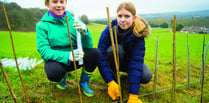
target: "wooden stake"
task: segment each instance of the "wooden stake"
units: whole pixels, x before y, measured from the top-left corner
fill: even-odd
[[[173,78],[172,89],[171,102],[172,103],[173,103],[174,97],[176,90],[176,34],[175,36],[176,28],[176,15],[174,15],[174,22],[173,35]]]
[[[117,59],[115,50],[115,46],[113,36],[111,24],[110,20],[109,11],[109,7],[106,7],[107,12],[108,22],[110,34],[111,41],[113,50],[113,52],[115,63],[117,73],[117,77],[118,81],[119,89],[120,103],[122,103],[122,96],[121,91],[120,78],[119,71],[119,67]]]
[[[190,84],[190,79],[191,75],[190,68],[191,64],[190,66],[190,54],[189,47],[189,43],[188,32],[187,35],[187,87],[189,91],[191,89]]]
[[[80,100],[81,103],[82,103],[82,98],[80,86],[78,78],[77,69],[76,61],[75,60],[74,56],[73,45],[72,44],[70,32],[68,20],[68,16],[66,16],[66,19],[68,31],[70,43],[71,48],[73,57],[74,68],[76,73],[76,77],[78,89]]]
[[[120,68],[119,57],[119,51],[118,46],[117,33],[116,26],[114,26],[114,35],[115,33],[114,37],[115,35],[115,40],[117,52],[116,54],[118,63],[118,68]],[[118,71],[119,71],[119,70],[118,69]]]
[[[155,62],[154,75],[154,79],[153,92],[153,100],[156,99],[156,98],[157,94],[156,96],[157,87],[158,73],[158,67],[159,63],[158,56],[159,51],[158,53],[159,41],[159,37],[157,36],[155,48],[156,52],[155,57]]]
[[[8,86],[10,90],[10,94],[11,93],[13,98],[15,102],[16,103],[18,103],[18,101],[17,101],[15,93],[14,93],[10,83],[7,75],[3,67],[3,65],[1,61],[1,58],[0,60],[0,66],[4,76],[6,80]]]
[[[13,50],[14,57],[15,59],[16,67],[18,71],[21,82],[24,89],[25,94],[27,101],[27,103],[29,103],[29,99],[27,94],[25,86],[23,81],[22,78],[19,68],[16,56],[14,45],[12,35],[10,26],[6,11],[5,6],[4,8],[4,3],[1,3],[3,8],[4,13],[8,26],[8,27],[10,34],[11,42]]]
[[[204,55],[205,41],[205,24],[204,26],[204,32],[203,41],[203,45],[202,58],[202,74],[201,77],[202,77],[201,81],[202,79],[201,84],[201,103],[203,103],[203,94],[204,80],[204,75],[205,63],[204,65],[205,62],[204,57],[205,59]]]
[[[206,63],[208,51],[209,49],[209,41],[208,44],[205,54],[204,64],[205,63]]]
[[[200,69],[200,75],[199,75],[200,84],[202,84],[202,76],[203,76],[203,67],[205,67],[205,61],[206,59],[204,59],[204,63],[202,62],[201,69]],[[204,35],[204,38],[203,39],[205,39],[205,35],[204,34],[205,34],[205,26],[204,26],[204,34],[203,35]],[[203,41],[203,47],[204,47],[205,44],[205,40]],[[203,52],[204,53],[204,51]],[[206,55],[208,55],[206,54]],[[204,49],[204,48],[203,48]],[[202,54],[203,55],[203,54]],[[204,55],[205,56],[205,55]]]

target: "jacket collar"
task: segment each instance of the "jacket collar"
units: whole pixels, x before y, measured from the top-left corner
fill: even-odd
[[[55,15],[54,12],[53,14],[51,10],[48,11],[49,13],[50,14],[54,17],[61,18],[65,16],[66,16],[66,12],[65,11],[63,15]]]
[[[57,23],[60,22],[64,23],[66,20],[65,21],[65,16],[61,18],[57,18],[52,16],[49,12],[46,12],[40,21],[47,22]],[[71,13],[67,11],[64,12],[66,12],[66,16],[68,16],[68,19],[72,18]]]

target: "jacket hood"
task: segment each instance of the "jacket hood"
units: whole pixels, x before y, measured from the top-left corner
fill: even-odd
[[[55,22],[59,19],[64,19],[65,21],[65,16],[61,18],[58,18],[54,17],[47,11],[44,15],[40,21],[47,22]],[[68,16],[68,19],[72,18],[71,13],[68,11],[64,11],[66,12],[66,16]]]

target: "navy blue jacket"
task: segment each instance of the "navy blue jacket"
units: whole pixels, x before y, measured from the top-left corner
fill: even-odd
[[[140,86],[140,81],[142,74],[143,65],[144,61],[145,49],[145,44],[144,37],[136,37],[133,32],[126,38],[126,40],[122,43],[125,54],[126,56],[125,61],[127,65],[129,81],[129,93],[138,95]],[[99,69],[102,76],[106,83],[108,83],[114,79],[109,67],[105,59],[106,59],[106,52],[108,47],[111,46],[110,34],[109,30],[109,26],[108,25],[102,33],[99,42],[98,47],[102,54],[101,60],[99,65]],[[114,26],[118,26],[117,21],[118,20],[114,20],[111,22],[112,30],[114,30],[113,28]],[[116,33],[119,35],[121,34]]]

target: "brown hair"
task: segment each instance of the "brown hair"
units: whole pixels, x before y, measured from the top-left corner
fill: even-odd
[[[47,6],[49,2],[49,0],[45,0],[45,6]]]
[[[135,36],[140,37],[142,36],[145,37],[151,34],[151,28],[147,21],[145,21],[142,17],[138,16],[137,17],[134,21],[133,24],[133,31],[135,35]],[[133,4],[130,2],[123,2],[118,6],[117,11],[118,12],[123,8],[130,12],[133,16],[136,16],[136,10],[134,4]]]
[[[49,0],[45,0],[45,5],[46,7],[49,3]],[[66,1],[67,1],[68,0],[66,0]]]

